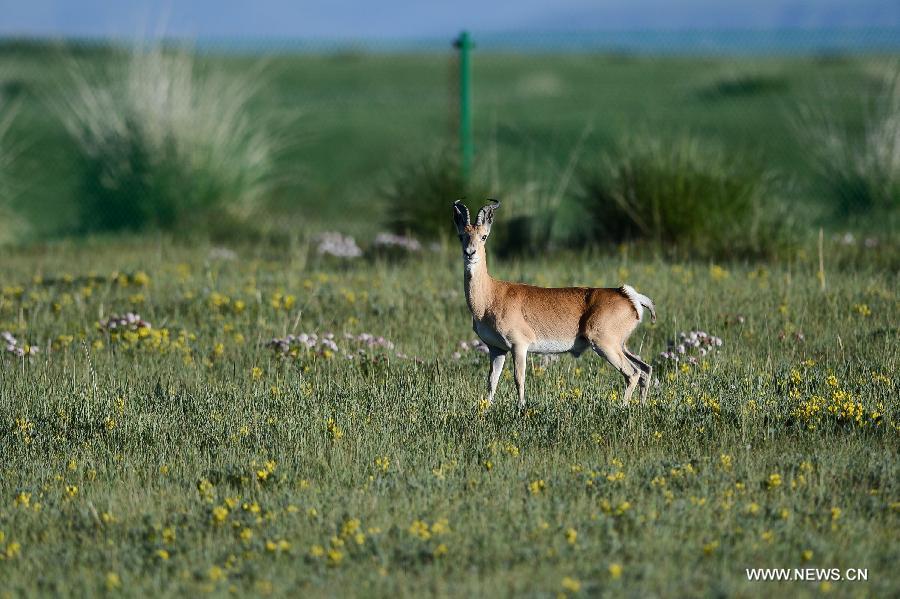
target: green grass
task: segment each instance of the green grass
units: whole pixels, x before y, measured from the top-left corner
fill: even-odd
[[[303,235],[326,226],[369,239],[402,210],[404,194],[385,194],[402,164],[414,164],[453,139],[450,55],[279,55],[268,60],[261,88],[241,114],[251,121],[296,114],[303,141],[280,159],[265,211],[251,226],[281,230],[257,243],[231,220],[211,235],[228,239],[236,259],[205,241],[150,237],[90,239],[4,249],[0,262],[0,329],[41,350],[27,361],[0,350],[0,580],[12,595],[192,595],[196,594],[542,596],[818,595],[818,583],[749,583],[745,567],[869,568],[868,583],[835,582],[837,595],[896,595],[900,505],[897,294],[898,242],[888,222],[855,224],[858,239],[849,245],[825,233],[823,290],[810,225],[828,223],[830,200],[818,191],[808,148],[790,125],[798,106],[821,100],[824,84],[837,89],[826,107],[851,131],[863,131],[862,95],[876,90],[885,59],[729,59],[485,54],[475,51],[476,171],[500,191],[510,236],[552,236],[578,224],[578,213],[563,214],[578,166],[632,135],[691,136],[789,182],[777,199],[804,217],[797,249],[765,263],[668,263],[647,248],[623,245],[615,256],[585,251],[490,262],[495,276],[542,285],[632,285],[655,300],[661,320],[640,326],[629,346],[654,362],[659,382],[646,406],[620,407],[621,378],[595,356],[530,363],[527,413],[517,414],[508,371],[493,408],[483,406],[487,359],[472,351],[453,356],[473,334],[463,295],[458,249],[451,245],[410,259],[335,261],[318,256]],[[8,178],[27,183],[17,201],[38,240],[75,231],[83,173],[76,148],[47,100],[66,92],[69,52],[100,72],[123,62],[115,51],[11,44],[0,47],[0,90],[20,108],[5,137],[18,150]],[[699,328],[724,338],[724,347],[694,367],[668,368],[654,358],[678,332]],[[265,345],[273,336],[334,332],[339,351],[282,356]],[[256,65],[254,58],[205,56],[195,68],[240,76]],[[98,322],[132,309],[153,326],[113,336]],[[362,354],[342,335],[365,332],[389,338],[395,349],[368,349]],[[527,230],[527,215],[554,213],[548,232]]]
[[[821,101],[823,87],[839,91],[827,97],[830,113],[847,116],[847,126],[857,131],[863,124],[858,98],[876,89],[882,67],[891,57],[853,57],[827,62],[810,58],[649,58],[614,55],[527,55],[495,54],[476,51],[473,61],[476,158],[479,171],[503,173],[500,189],[510,196],[500,198],[510,210],[526,200],[527,190],[519,193],[520,182],[557,180],[586,127],[591,131],[579,155],[592,157],[611,148],[617,139],[647,132],[666,137],[688,133],[721,146],[728,155],[759,157],[760,167],[793,181],[787,202],[815,220],[823,212],[824,195],[816,191],[814,167],[806,160],[808,148],[789,125],[796,105]],[[298,225],[332,227],[371,236],[374,222],[386,226],[393,216],[380,190],[391,184],[393,170],[455,140],[452,60],[448,54],[353,54],[273,56],[267,60],[262,88],[247,112],[251,119],[303,113],[295,124],[301,141],[283,160],[279,168],[286,181],[271,191],[265,219],[292,229]],[[15,171],[20,180],[32,183],[22,207],[40,238],[72,230],[77,218],[80,174],[77,149],[43,99],[72,93],[65,81],[70,52],[99,71],[123,58],[115,53],[88,47],[65,48],[8,43],[0,48],[0,66],[8,89],[26,101],[11,134],[29,137],[28,152]],[[205,56],[197,69],[212,68],[240,77],[256,65],[257,58],[237,56]]]
[[[0,328],[42,348],[29,362],[0,354],[0,519],[3,591],[16,595],[192,595],[198,592],[319,596],[522,595],[552,596],[817,595],[818,583],[749,583],[745,567],[869,568],[868,583],[834,582],[838,595],[891,596],[898,591],[898,428],[900,421],[896,272],[877,269],[877,254],[897,251],[884,243],[844,269],[845,247],[825,240],[826,289],[821,291],[812,247],[791,261],[762,266],[682,264],[583,254],[490,264],[495,276],[545,285],[614,285],[626,280],[655,300],[661,320],[640,326],[629,346],[651,359],[680,331],[700,328],[725,339],[722,349],[692,369],[656,368],[660,381],[646,406],[618,407],[622,380],[594,355],[542,364],[532,358],[527,386],[528,411],[518,415],[508,374],[492,409],[482,409],[487,361],[475,352],[454,360],[459,341],[472,337],[455,246],[401,263],[334,263],[317,257],[301,242],[288,251],[268,246],[237,246],[238,260],[224,260],[201,240],[185,246],[163,238],[10,249],[0,261]],[[300,332],[335,332],[343,348],[342,332],[383,334],[409,359],[376,349],[354,359],[306,354],[283,358],[264,346],[271,337]],[[97,328],[97,320],[132,309],[153,324],[153,332],[115,340]]]

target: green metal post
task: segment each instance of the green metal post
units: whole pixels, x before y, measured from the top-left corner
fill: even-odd
[[[459,51],[459,89],[460,93],[459,108],[459,138],[462,175],[464,183],[468,184],[471,175],[474,150],[472,135],[472,118],[471,101],[472,95],[470,61],[470,51],[473,47],[469,33],[464,30],[455,42],[455,46]]]

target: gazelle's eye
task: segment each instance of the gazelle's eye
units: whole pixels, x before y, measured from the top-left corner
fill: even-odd
[[[482,235],[481,237],[482,241],[485,241],[487,236],[488,235]]]

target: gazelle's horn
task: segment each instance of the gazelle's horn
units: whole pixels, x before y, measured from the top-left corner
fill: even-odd
[[[492,203],[481,208],[477,216],[477,220],[476,225],[481,225],[487,222],[491,222],[493,218],[493,212],[500,207],[500,201],[493,199],[488,200]]]
[[[461,200],[456,200],[453,205],[458,209],[465,215],[465,219],[467,224],[471,224],[471,220],[469,211],[465,204],[463,204]]]

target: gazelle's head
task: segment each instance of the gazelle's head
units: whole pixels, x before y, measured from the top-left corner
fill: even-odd
[[[485,243],[489,235],[495,211],[500,205],[500,201],[490,199],[491,203],[481,208],[473,225],[471,222],[468,208],[458,199],[453,205],[453,218],[461,244],[464,262],[467,269],[472,270],[478,262],[483,262],[485,258]]]

